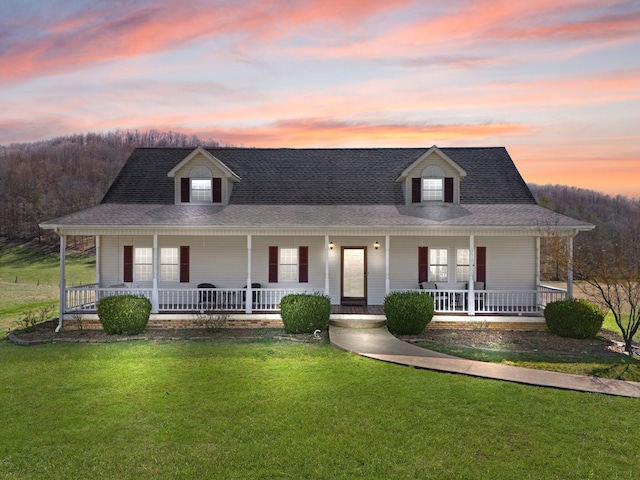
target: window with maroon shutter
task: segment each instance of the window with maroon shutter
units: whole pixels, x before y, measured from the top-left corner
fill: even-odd
[[[445,177],[444,180],[444,202],[447,203],[453,203],[454,201],[454,179],[451,177]]]
[[[308,283],[308,246],[300,246],[299,249],[299,279],[298,279],[300,283]]]
[[[180,283],[188,283],[190,280],[190,246],[180,246],[180,253],[179,258],[180,266]]]
[[[476,282],[482,282],[486,284],[486,247],[476,247]]]
[[[418,247],[418,283],[426,282],[428,281],[429,267],[429,258],[428,247]]]
[[[412,192],[411,193],[412,203],[421,203],[422,198],[421,200],[422,181],[421,177],[414,177],[416,178],[412,178],[411,187]]]
[[[222,201],[222,179],[218,177],[216,178],[212,178],[212,199],[213,203],[221,203]]]
[[[127,246],[124,246],[124,250],[123,259],[124,259],[123,266],[123,281],[127,283],[133,282],[133,246]]]
[[[190,201],[190,178],[186,177],[184,177],[180,179],[180,183],[181,201],[183,203],[189,203]]]
[[[278,246],[269,246],[269,256],[268,275],[270,283],[277,283],[278,281],[279,260],[278,257]]]

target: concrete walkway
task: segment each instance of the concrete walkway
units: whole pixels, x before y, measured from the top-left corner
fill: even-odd
[[[377,325],[367,329],[363,323],[356,328],[343,326],[330,325],[329,330],[330,342],[338,348],[367,357],[393,363],[444,372],[455,373],[532,385],[620,396],[640,398],[640,383],[627,381],[560,373],[463,359],[425,349],[402,341],[391,335],[385,326]]]

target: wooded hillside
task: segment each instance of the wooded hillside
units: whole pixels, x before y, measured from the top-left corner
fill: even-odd
[[[132,151],[135,147],[175,147],[218,146],[216,142],[205,142],[194,136],[188,136],[180,133],[151,130],[146,132],[132,131],[120,131],[103,134],[93,133],[65,136],[34,143],[13,144],[7,147],[0,147],[0,236],[12,241],[29,241],[35,239],[47,242],[38,226],[40,222],[61,216],[74,211],[92,206],[99,202]]]

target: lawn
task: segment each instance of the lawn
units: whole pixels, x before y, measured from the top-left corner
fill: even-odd
[[[311,478],[315,479],[392,478],[556,479],[583,478],[636,479],[640,457],[635,432],[638,400],[549,389],[426,371],[374,361],[340,351],[324,343],[304,345],[273,341],[134,342],[110,344],[56,344],[33,347],[19,347],[0,341],[0,419],[0,479],[110,478],[130,479],[173,478]]]
[[[51,308],[53,317],[57,316],[59,301],[59,254],[46,252],[0,242],[0,339],[4,338],[8,330],[17,326],[21,317],[29,310],[36,312],[41,308]],[[70,285],[95,282],[95,257],[71,254],[67,256],[66,269],[67,283]]]

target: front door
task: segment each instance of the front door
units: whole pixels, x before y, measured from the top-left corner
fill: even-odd
[[[341,304],[346,305],[367,305],[367,252],[366,247],[342,247],[341,256]]]

